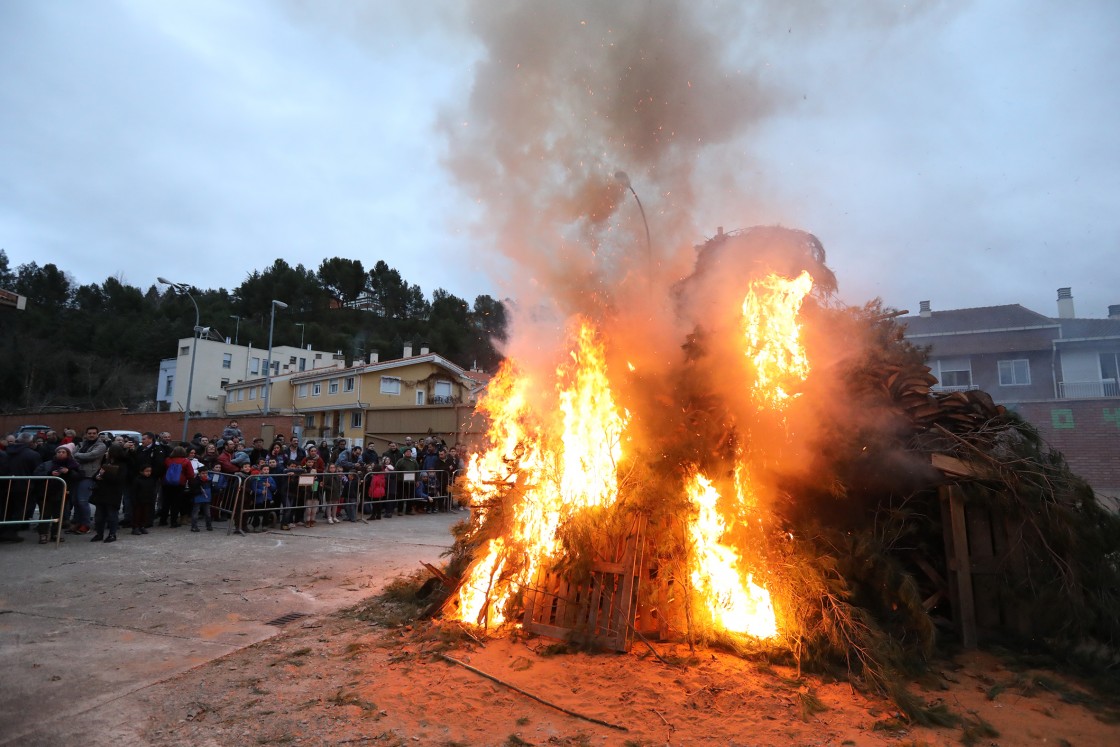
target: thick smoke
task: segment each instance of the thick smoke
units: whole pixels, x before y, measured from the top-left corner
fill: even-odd
[[[466,114],[448,114],[445,125],[452,143],[447,165],[482,209],[482,230],[514,267],[506,290],[524,312],[543,304],[561,319],[578,312],[599,319],[627,308],[630,316],[667,320],[667,287],[689,271],[695,245],[704,232],[693,222],[707,182],[721,182],[720,172],[740,165],[720,164],[713,154],[775,110],[781,97],[765,89],[754,72],[731,68],[722,58],[720,40],[685,7],[670,3],[476,3],[473,7],[471,27],[485,46]],[[651,239],[648,247],[641,212],[633,195],[614,175],[625,171],[645,208]],[[512,352],[524,358],[529,351],[517,349],[516,329]],[[535,345],[543,342],[540,332],[529,335]],[[524,314],[514,324],[527,323]]]
[[[478,1],[469,6],[469,27],[484,47],[465,112],[446,113],[442,124],[449,141],[447,166],[479,207],[479,235],[495,243],[505,295],[515,300],[507,354],[547,381],[563,351],[572,318],[592,318],[606,341],[615,384],[625,375],[637,394],[625,394],[645,443],[680,425],[672,393],[660,391],[689,364],[684,343],[701,326],[708,332],[707,360],[694,369],[728,405],[732,422],[742,423],[752,417],[743,394],[743,355],[734,320],[750,280],[772,269],[794,275],[803,267],[808,233],[776,228],[751,233],[713,261],[699,263],[697,247],[716,227],[697,225],[697,216],[710,216],[712,204],[744,208],[725,217],[730,226],[757,200],[740,186],[751,166],[744,142],[761,122],[787,110],[791,98],[780,86],[768,84],[766,55],[747,49],[751,38],[788,22],[823,28],[838,19],[814,3],[793,3],[764,19],[752,8],[664,2],[610,3],[587,1],[556,3]],[[817,349],[827,351],[826,367],[854,352],[855,341],[832,340]],[[827,291],[834,281],[822,264],[811,271]],[[861,19],[875,25],[885,20],[872,11]]]

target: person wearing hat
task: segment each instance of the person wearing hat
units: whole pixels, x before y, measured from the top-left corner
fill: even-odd
[[[74,444],[61,444],[56,448],[52,459],[39,465],[34,474],[40,476],[60,477],[63,482],[56,480],[47,480],[40,506],[40,521],[38,525],[39,543],[46,544],[51,541],[61,541],[61,508],[64,494],[69,493],[73,494],[83,476],[82,467],[72,456]]]

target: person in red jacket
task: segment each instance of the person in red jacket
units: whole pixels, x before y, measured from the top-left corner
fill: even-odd
[[[188,501],[187,488],[187,482],[195,476],[195,471],[185,449],[181,446],[176,446],[164,463],[165,467],[162,480],[162,493],[165,503],[169,507],[170,521],[170,527],[175,528],[180,527],[180,516],[184,519],[190,516],[191,508]]]

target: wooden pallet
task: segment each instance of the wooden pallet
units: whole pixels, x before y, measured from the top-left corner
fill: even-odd
[[[954,623],[965,647],[974,647],[983,635],[1001,632],[1027,637],[1031,630],[1029,614],[1012,592],[1009,581],[1022,576],[1024,561],[1016,547],[1021,527],[996,511],[969,503],[964,490],[957,484],[940,487],[943,531],[946,553],[948,594],[954,613]]]
[[[525,590],[525,609],[523,624],[526,630],[543,636],[595,645],[612,650],[629,651],[632,643],[640,580],[643,566],[645,517],[639,516],[621,543],[617,559],[601,560],[594,563],[589,578],[578,583],[562,574],[545,570],[539,571],[531,587]]]

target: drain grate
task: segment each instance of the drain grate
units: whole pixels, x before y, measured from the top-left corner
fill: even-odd
[[[278,626],[282,626],[308,616],[308,613],[296,612],[290,612],[265,623],[267,625]]]

